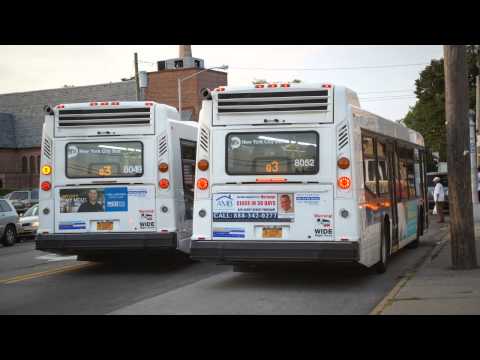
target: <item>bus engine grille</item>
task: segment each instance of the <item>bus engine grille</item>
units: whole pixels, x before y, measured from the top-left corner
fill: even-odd
[[[329,90],[317,90],[313,91],[258,92],[254,93],[218,93],[218,113],[226,114],[227,113],[252,113],[278,111],[278,112],[299,111],[325,111],[329,110]]]
[[[67,110],[59,110],[58,127],[87,126],[110,126],[115,125],[119,126],[128,125],[141,125],[146,126],[150,124],[150,108],[117,108],[113,109],[89,109]]]

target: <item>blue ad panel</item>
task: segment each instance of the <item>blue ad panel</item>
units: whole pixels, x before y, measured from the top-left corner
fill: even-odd
[[[407,238],[417,234],[417,201],[415,200],[411,201],[406,204],[407,218],[407,232],[406,236]]]
[[[105,212],[115,212],[124,211],[122,212],[128,211],[128,187],[116,187],[114,188],[105,188],[104,192],[105,200]]]

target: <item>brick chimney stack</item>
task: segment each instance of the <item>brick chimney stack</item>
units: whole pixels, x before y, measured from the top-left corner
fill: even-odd
[[[179,58],[193,57],[192,56],[191,45],[179,45]]]

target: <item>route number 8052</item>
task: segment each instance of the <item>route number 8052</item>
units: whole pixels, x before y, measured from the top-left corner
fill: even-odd
[[[314,162],[315,163],[314,159],[295,159],[294,166],[297,167],[313,167],[315,166]]]

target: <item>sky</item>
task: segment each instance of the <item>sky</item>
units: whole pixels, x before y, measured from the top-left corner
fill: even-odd
[[[329,83],[346,86],[357,92],[362,108],[392,120],[401,120],[415,103],[415,81],[428,63],[443,56],[442,45],[391,45],[366,46],[360,45],[284,45],[192,45],[192,56],[205,59],[205,68],[228,64],[228,83],[235,86],[250,85],[254,79],[265,79],[270,82],[299,79],[306,83]],[[67,85],[77,86],[99,84],[119,81],[134,74],[133,53],[138,52],[140,71],[156,71],[156,61],[178,57],[178,45],[145,45],[49,46],[42,45],[28,46],[1,45],[0,50],[0,94],[57,88]]]

